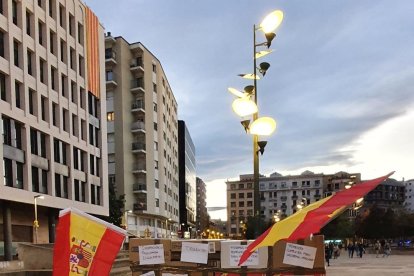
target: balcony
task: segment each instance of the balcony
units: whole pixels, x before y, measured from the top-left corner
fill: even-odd
[[[145,113],[145,104],[143,100],[138,100],[134,101],[131,105],[131,112],[144,113]]]
[[[137,163],[133,164],[132,172],[135,174],[146,174],[146,166],[144,162],[142,163]]]
[[[147,193],[147,185],[145,184],[140,183],[137,183],[133,184],[133,192],[136,193]]]
[[[144,72],[144,67],[143,63],[142,58],[141,59],[140,57],[133,60],[130,65],[130,71],[133,73],[139,74],[143,74]]]
[[[106,51],[105,54],[105,65],[108,66],[106,65],[115,66],[117,64],[116,59],[116,53],[113,51]]]
[[[109,90],[114,88],[118,86],[115,75],[111,73],[112,74],[107,73],[106,76],[106,88]]]
[[[145,133],[145,126],[144,122],[136,122],[131,125],[131,132],[136,133],[140,132],[141,133]]]
[[[287,196],[283,196],[279,199],[281,199],[281,201],[286,201],[287,200]]]
[[[321,198],[321,194],[315,194],[314,197],[316,199],[320,199]]]
[[[298,196],[297,195],[293,195],[291,198],[293,199],[291,200],[297,200],[298,198]]]
[[[146,153],[146,144],[145,144],[141,142],[133,142],[132,145],[132,152],[135,153]]]
[[[133,210],[136,211],[146,211],[147,209],[147,204],[145,203],[134,203],[133,206]]]
[[[134,79],[131,83],[131,92],[136,93],[145,93],[145,87],[143,78],[137,78],[139,79]]]

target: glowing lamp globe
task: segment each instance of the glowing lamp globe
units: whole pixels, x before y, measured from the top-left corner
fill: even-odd
[[[266,16],[260,25],[259,25],[261,29],[262,29],[264,33],[270,33],[277,29],[278,27],[281,23],[283,19],[283,12],[280,10],[275,10]]]
[[[275,131],[276,127],[276,122],[273,118],[269,117],[261,117],[256,120],[251,124],[250,129],[250,133],[255,135],[264,136],[268,136],[272,134]]]
[[[257,113],[258,109],[256,104],[248,97],[244,98],[240,98],[233,101],[232,107],[234,112],[241,117],[243,117],[251,115],[255,113]]]

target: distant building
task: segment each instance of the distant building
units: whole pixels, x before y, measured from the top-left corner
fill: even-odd
[[[405,184],[405,200],[404,205],[407,211],[412,212],[410,213],[414,212],[414,179],[412,179],[404,182]]]
[[[259,185],[261,204],[261,216],[268,222],[273,222],[276,216],[280,218],[286,217],[298,211],[298,209],[317,201],[325,196],[346,188],[344,186],[358,184],[360,181],[360,174],[340,172],[332,175],[318,174],[308,171],[306,171],[299,175],[293,175],[283,176],[278,173],[273,173],[268,177],[260,176]],[[253,175],[240,175],[240,179],[235,181],[227,181],[227,229],[230,237],[242,238],[246,227],[246,223],[249,216],[253,216],[254,198]]]
[[[179,166],[178,170],[179,174],[179,208],[181,231],[191,231],[191,237],[195,236],[196,228],[196,173],[195,148],[192,139],[184,121],[178,119],[178,152]]]
[[[369,207],[375,205],[380,208],[385,209],[391,208],[394,209],[400,209],[404,207],[405,193],[405,185],[403,181],[398,181],[392,178],[388,178],[380,184],[372,191],[367,194],[364,198],[364,209]]]
[[[199,234],[207,229],[209,225],[209,216],[207,211],[206,202],[206,185],[203,180],[197,177],[196,180],[196,224],[197,234]]]
[[[129,43],[122,36],[114,37],[108,32],[105,38],[106,83],[107,93],[106,99],[107,109],[106,114],[108,134],[108,176],[110,185],[115,185],[117,196],[125,194],[125,205],[124,214],[127,230],[140,237],[148,236],[156,238],[167,237],[178,231],[179,209],[178,168],[178,144],[177,103],[160,61],[141,42]]]

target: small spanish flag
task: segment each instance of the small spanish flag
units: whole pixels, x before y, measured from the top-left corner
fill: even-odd
[[[109,275],[113,262],[121,247],[127,232],[122,229],[74,208],[67,208],[59,212],[59,220],[56,231],[56,239],[54,248],[53,265],[53,276],[79,275],[93,275],[97,276],[105,275]]]
[[[275,224],[268,229],[246,248],[239,260],[239,266],[243,264],[254,251],[261,247],[268,246],[273,246],[277,241],[281,240],[292,241],[306,238],[317,232],[330,221],[340,214],[357,200],[367,194],[393,173],[355,185],[348,189],[340,191],[335,194],[313,203],[285,219]]]

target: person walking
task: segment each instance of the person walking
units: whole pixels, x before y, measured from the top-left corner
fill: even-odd
[[[364,247],[362,243],[360,243],[362,242],[358,243],[357,250],[358,251],[357,254],[357,256],[358,254],[361,259],[364,252]]]
[[[328,245],[325,245],[325,260],[328,266],[330,266],[330,257],[331,259],[330,253],[330,249]]]
[[[354,254],[355,247],[353,243],[349,243],[347,248],[348,250],[348,252],[349,258],[353,258],[353,254]]]
[[[377,240],[374,246],[374,249],[376,254],[376,258],[378,258],[380,253],[381,247],[381,242],[380,244],[379,240]]]
[[[384,246],[384,252],[383,257],[389,257],[389,256],[391,252],[391,247],[390,242],[386,242]]]

